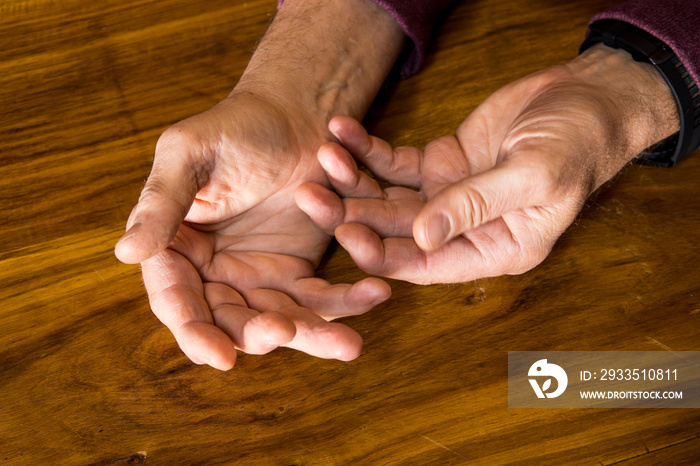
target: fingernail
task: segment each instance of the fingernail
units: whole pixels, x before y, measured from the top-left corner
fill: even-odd
[[[132,232],[128,232],[125,234],[119,239],[117,243],[118,245],[126,242],[127,240],[135,235],[136,234]]]
[[[140,227],[140,222],[136,222],[130,226],[119,241],[120,242],[121,242],[135,235],[137,231],[138,227]]]
[[[372,307],[376,306],[386,301],[388,298],[383,297],[375,300],[370,304]]]
[[[426,234],[428,243],[431,249],[436,249],[441,246],[444,241],[449,237],[451,230],[451,223],[449,217],[442,213],[437,213],[428,219],[426,227]]]

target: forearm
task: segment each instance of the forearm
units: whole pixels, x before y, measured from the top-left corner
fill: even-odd
[[[243,76],[233,92],[248,92],[273,96],[284,104],[305,111],[309,117],[323,125],[335,114],[347,114],[361,119],[374,98],[403,47],[405,36],[396,21],[384,10],[368,0],[286,0],[252,58]]]

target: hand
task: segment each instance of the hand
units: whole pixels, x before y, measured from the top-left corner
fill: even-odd
[[[294,204],[292,192],[303,179],[323,182],[325,175],[315,159],[314,150],[328,138],[313,131],[300,115],[292,115],[270,102],[248,94],[233,94],[214,108],[171,127],[159,140],[153,170],[127,225],[129,229],[117,247],[118,258],[131,264],[142,260],[144,280],[154,313],[172,332],[183,350],[195,363],[206,363],[218,369],[228,370],[235,362],[236,348],[258,355],[284,345],[319,357],[349,360],[358,356],[362,345],[359,335],[346,326],[325,321],[363,312],[389,297],[388,285],[374,278],[351,284],[332,284],[312,276],[330,237],[315,227]]]
[[[330,137],[326,128],[329,113],[343,112],[360,117],[366,110],[399,53],[405,38],[400,28],[388,13],[370,1],[348,2],[341,0],[286,0],[230,96],[210,110],[174,125],[159,138],[152,172],[129,219],[126,232],[114,252],[125,263],[142,263],[144,280],[153,312],[172,332],[184,352],[196,363],[205,363],[225,371],[235,364],[236,348],[255,354],[265,353],[279,346],[291,347],[319,357],[349,360],[359,356],[362,344],[359,334],[342,325],[326,322],[337,317],[362,313],[390,296],[389,285],[373,277],[354,284],[332,284],[312,276],[330,237],[315,227],[295,205],[292,192],[302,181],[328,182],[314,155],[318,147]],[[375,40],[385,47],[370,46]]]
[[[405,147],[392,150],[386,142],[368,135],[356,121],[342,117],[333,119],[328,126],[344,147],[333,143],[325,144],[317,154],[332,184],[343,199],[316,183],[303,184],[296,193],[298,205],[327,233],[335,232],[336,238],[365,272],[416,283],[461,282],[489,276],[523,273],[540,263],[548,254],[557,238],[573,221],[589,195],[610,178],[642,150],[678,130],[678,117],[674,102],[661,76],[649,65],[634,62],[627,53],[598,45],[566,65],[538,72],[504,87],[483,102],[459,127],[455,136],[445,136],[429,143],[424,151]],[[357,169],[353,156],[377,175],[397,185],[420,187],[420,192],[397,186],[382,190],[372,178]]]

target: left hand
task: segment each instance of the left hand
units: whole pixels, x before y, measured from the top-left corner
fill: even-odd
[[[454,136],[445,136],[429,143],[423,151],[407,147],[393,149],[384,141],[367,135],[359,123],[346,117],[335,118],[328,126],[344,147],[330,142],[320,149],[318,156],[333,186],[343,199],[316,183],[302,184],[296,194],[298,204],[325,232],[335,232],[336,238],[365,272],[416,283],[463,282],[483,277],[522,273],[536,266],[547,256],[556,240],[576,217],[587,197],[645,148],[679,130],[676,106],[662,77],[649,65],[636,62],[625,52],[598,45],[565,65],[549,68],[507,85],[488,98],[461,124]],[[353,155],[378,176],[398,185],[420,187],[420,192],[396,186],[384,190],[370,177],[356,168]]]
[[[349,360],[359,356],[363,344],[360,335],[342,324],[327,322],[339,316],[363,313],[390,296],[389,285],[373,277],[354,284],[332,284],[313,275],[331,237],[315,227],[294,203],[294,190],[302,181],[328,182],[315,156],[318,147],[329,140],[327,125],[328,117],[337,113],[363,116],[403,46],[406,37],[394,18],[383,8],[370,1],[318,0],[285,0],[230,96],[210,109],[176,124],[164,132],[157,145],[153,168],[127,224],[127,231],[115,248],[116,256],[125,263],[142,263],[144,280],[153,312],[170,329],[184,353],[195,362],[226,370],[235,365],[236,348],[259,355],[282,345],[319,357]]]
[[[332,284],[313,275],[331,237],[317,228],[294,203],[294,190],[303,180],[325,181],[325,174],[315,158],[315,150],[328,138],[292,107],[278,103],[269,95],[261,97],[235,92],[211,109],[180,122],[166,131],[158,142],[153,169],[127,225],[128,231],[117,247],[118,257],[126,262],[141,262],[144,281],[154,313],[169,328],[183,351],[192,361],[222,370],[230,369],[236,361],[236,348],[250,354],[263,354],[283,345],[317,357],[350,360],[360,355],[362,338],[349,327],[329,321],[339,317],[363,313],[390,296],[389,286],[374,277],[352,284]]]

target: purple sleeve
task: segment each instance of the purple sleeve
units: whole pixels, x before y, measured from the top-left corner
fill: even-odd
[[[620,20],[638,27],[648,32],[664,42],[672,49],[684,65],[696,83],[700,83],[700,0],[631,0],[594,16],[591,21],[606,19]]]
[[[404,64],[401,72],[402,76],[406,77],[417,72],[423,61],[434,23],[438,14],[450,4],[453,0],[371,0],[382,7],[393,16],[408,37],[412,41],[410,53]],[[278,0],[278,7],[282,5],[284,0]]]
[[[402,76],[406,77],[417,72],[423,62],[434,23],[438,14],[450,4],[453,0],[372,0],[377,4],[384,8],[394,17],[405,33],[413,42],[411,52],[402,69]]]

